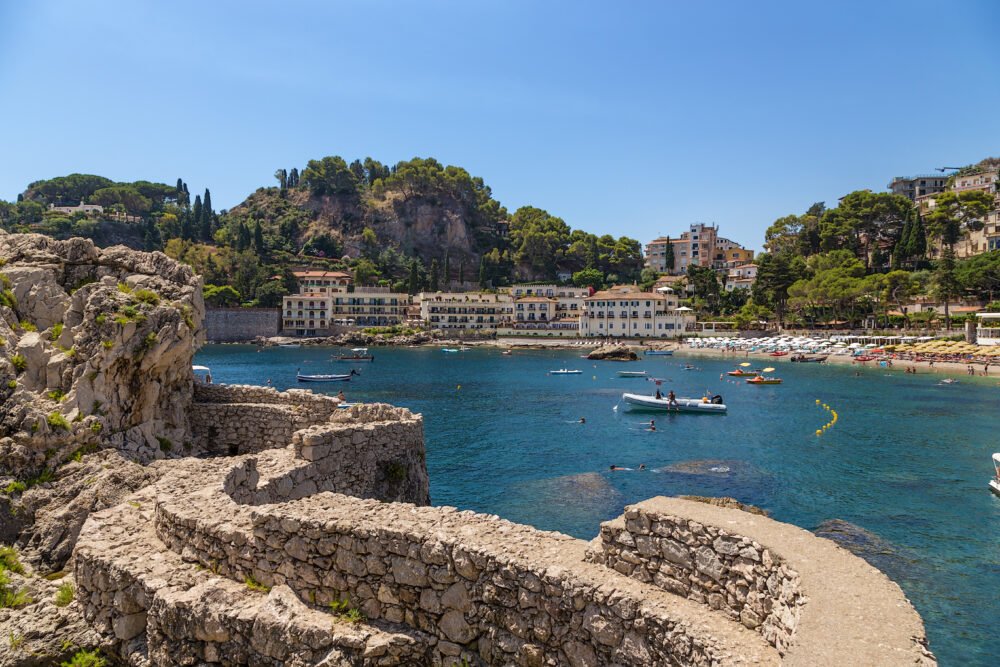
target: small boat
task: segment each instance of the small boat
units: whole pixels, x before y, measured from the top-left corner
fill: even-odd
[[[471,347],[465,346],[461,346],[459,349],[459,351],[467,351],[471,349]]]
[[[746,384],[761,385],[765,385],[780,384],[784,381],[782,379],[773,377],[767,377],[759,375],[751,379],[746,380]]]
[[[506,350],[504,350],[500,353],[504,356],[512,356],[512,350],[508,349]]]
[[[958,380],[957,380],[953,378],[946,378],[941,380],[938,384],[943,385],[947,385],[958,384]]]
[[[691,370],[697,370],[694,365],[689,364],[687,364],[683,366],[682,370],[688,371]]]
[[[874,360],[878,357],[867,355],[860,355],[855,357],[854,356],[854,361],[863,363]]]
[[[297,343],[282,343],[284,344],[279,344],[278,347],[285,348],[293,349],[302,347],[301,346],[301,344]]]
[[[460,349],[456,348],[441,348],[441,351],[445,353],[458,353]]]
[[[726,414],[727,406],[723,403],[720,395],[698,399],[692,398],[677,398],[672,402],[665,397],[657,398],[653,396],[628,393],[623,393],[622,400],[633,409],[643,409],[661,411],[714,414]]]
[[[643,354],[649,356],[673,356],[673,350],[651,350],[645,350]]]
[[[810,363],[825,363],[829,355],[815,355],[811,356],[802,354],[798,354],[790,357],[790,362]]]
[[[995,470],[995,474],[994,478],[990,480],[989,485],[991,491],[999,496],[1000,496],[1000,453],[995,453],[992,455],[992,459]]]
[[[621,377],[646,377],[648,372],[644,371],[617,371],[617,375]]]
[[[353,348],[350,354],[333,355],[330,360],[341,362],[374,362],[374,355],[368,353],[368,348]]]
[[[769,356],[776,357],[780,357],[785,356],[789,354],[789,352],[785,351],[773,351],[775,352],[771,352]]]
[[[325,374],[305,375],[297,372],[297,382],[343,382],[350,381],[351,378],[356,375],[361,375],[355,370],[353,368],[349,374]]]
[[[563,375],[578,374],[582,374],[581,370],[568,369],[564,369],[554,370],[549,371],[549,375]]]
[[[727,372],[726,375],[735,377],[752,376],[756,376],[759,374],[757,372],[744,369],[735,369],[735,370]]]

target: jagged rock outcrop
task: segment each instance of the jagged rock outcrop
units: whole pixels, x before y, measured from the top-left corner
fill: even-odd
[[[0,476],[25,481],[70,459],[79,449],[116,448],[139,462],[165,457],[161,438],[181,443],[187,431],[187,414],[192,389],[191,360],[202,333],[199,329],[204,310],[199,279],[189,268],[159,253],[141,253],[120,246],[101,250],[85,239],[59,241],[40,235],[13,235],[0,232],[0,435]]]

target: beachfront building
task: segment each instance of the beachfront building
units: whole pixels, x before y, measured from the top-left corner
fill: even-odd
[[[545,297],[556,301],[555,311],[553,319],[577,318],[583,310],[585,298],[590,295],[590,289],[571,286],[559,286],[552,284],[533,285],[525,284],[518,284],[510,287],[509,291],[515,301],[524,297]]]
[[[421,320],[432,328],[436,329],[456,331],[467,330],[492,330],[512,322],[513,306],[513,299],[509,293],[453,292],[436,292],[419,294]]]
[[[598,292],[585,299],[585,311],[580,319],[579,334],[585,337],[671,337],[682,333],[695,324],[695,317],[687,310],[680,310],[677,294],[670,292],[643,292],[635,285],[620,285]]]
[[[1000,345],[1000,313],[977,313],[976,343],[980,345],[989,346],[996,346]]]
[[[725,282],[725,287],[726,291],[733,291],[737,289],[750,289],[756,280],[758,268],[756,264],[748,263],[734,266],[728,269]]]
[[[357,326],[391,326],[403,323],[407,318],[407,310],[409,303],[409,295],[404,293],[395,293],[384,287],[357,287],[351,292],[338,292],[332,296],[334,321],[346,321]]]
[[[545,324],[555,321],[556,317],[556,300],[552,298],[539,296],[525,296],[514,301],[514,323],[521,323],[528,322]]]
[[[916,202],[918,198],[939,193],[945,191],[947,184],[947,178],[941,174],[934,175],[920,175],[912,177],[895,177],[886,187],[894,194],[899,194],[907,197],[912,201]]]
[[[328,335],[333,311],[333,295],[305,293],[287,296],[283,297],[282,314],[282,328],[286,335],[309,336]]]

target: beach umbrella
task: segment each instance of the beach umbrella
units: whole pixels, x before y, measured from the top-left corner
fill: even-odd
[[[768,367],[763,369],[762,368],[762,372],[768,373],[769,372],[774,372],[775,370],[776,369],[772,367]]]
[[[745,362],[738,364],[742,367],[747,367],[752,365],[748,362]]]

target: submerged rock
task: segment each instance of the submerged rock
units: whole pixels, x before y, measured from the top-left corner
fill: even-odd
[[[595,360],[634,361],[638,360],[638,355],[631,347],[623,345],[605,345],[590,352],[587,356],[588,359]]]

